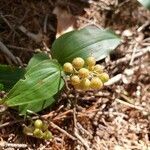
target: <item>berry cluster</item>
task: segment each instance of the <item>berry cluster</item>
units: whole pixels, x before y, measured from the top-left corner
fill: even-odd
[[[47,124],[43,123],[42,120],[38,119],[34,122],[34,125],[35,129],[34,128],[33,134],[35,137],[43,139],[48,140],[51,138],[52,138],[52,134],[51,133],[48,129],[48,128]]]
[[[30,126],[24,128],[24,132],[28,135],[34,136],[34,137],[46,140],[48,140],[52,138],[52,134],[48,129],[48,125],[46,123],[39,119],[37,119],[36,121],[35,119],[34,125],[30,125]]]
[[[94,57],[88,57],[85,61],[80,57],[76,57],[78,58],[73,59],[72,63],[66,62],[63,67],[65,73],[69,74],[69,79],[71,83],[74,87],[75,89],[86,90],[92,89],[94,90],[101,89],[103,87],[103,83],[107,82],[109,79],[109,75],[107,73],[103,72],[104,67],[98,64],[96,64],[96,61]]]

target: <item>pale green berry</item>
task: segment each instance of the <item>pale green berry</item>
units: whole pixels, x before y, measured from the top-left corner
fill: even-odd
[[[75,69],[79,69],[83,67],[84,65],[84,60],[80,57],[76,57],[78,58],[73,59],[72,64],[73,65]]]
[[[42,120],[38,119],[34,122],[35,129],[36,128],[37,128],[41,129],[43,125],[43,124]]]
[[[75,75],[73,75],[72,77],[71,75],[70,81],[71,79],[71,84],[74,85],[76,85],[80,83],[80,79],[79,76]]]
[[[85,68],[81,68],[78,72],[78,73],[81,78],[85,78],[89,76],[89,70]]]
[[[96,63],[96,61],[94,57],[88,57],[86,60],[86,64],[90,67],[94,66]]]
[[[40,128],[35,128],[34,132],[33,130],[33,134],[35,137],[42,138],[43,137],[43,133],[42,130],[38,129]]]
[[[73,67],[71,63],[68,62],[64,64],[63,67],[64,72],[68,73],[72,73],[73,71]]]
[[[52,133],[51,132],[47,130],[47,132],[46,130],[43,134],[43,139],[48,140],[52,138]]]
[[[104,69],[105,68],[101,65],[98,64],[94,66],[94,71],[96,71],[98,73],[102,73]]]
[[[91,80],[90,88],[91,87],[93,89],[101,89],[103,86],[103,84],[101,80],[97,77],[93,77]]]
[[[107,82],[109,79],[109,75],[106,73],[101,73],[99,76],[99,77],[103,83]]]
[[[87,67],[89,71],[93,72],[94,68],[94,66],[89,66]]]
[[[80,85],[81,83],[81,88],[84,90],[88,90],[90,87],[91,82],[90,81],[88,78],[84,78],[81,82]]]

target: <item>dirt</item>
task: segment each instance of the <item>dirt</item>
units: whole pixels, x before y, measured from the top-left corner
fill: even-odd
[[[6,150],[11,149],[17,149],[25,143],[27,147],[21,149],[32,150],[59,150],[63,149],[68,150],[74,149],[79,150],[89,149],[94,150],[150,150],[150,91],[150,67],[149,63],[150,39],[150,12],[143,7],[135,0],[110,0],[84,1],[62,0],[58,1],[48,0],[43,1],[15,0],[10,1],[0,0],[0,39],[19,60],[16,65],[5,53],[0,53],[0,63],[21,66],[25,66],[38,48],[47,53],[47,47],[51,48],[51,46],[56,37],[58,29],[57,22],[58,24],[57,16],[52,12],[57,6],[75,18],[75,26],[72,28],[81,28],[90,24],[94,24],[101,28],[108,28],[112,30],[122,38],[122,43],[110,56],[99,62],[105,66],[105,69],[109,74],[113,83],[110,84],[100,91],[95,91],[81,92],[77,93],[72,90],[70,92],[77,97],[76,114],[65,92],[61,96],[57,103],[51,108],[45,110],[40,113],[43,119],[53,123],[62,129],[62,131],[49,122],[49,128],[54,136],[51,141],[43,141],[27,136],[22,133],[23,124],[27,124],[29,121],[22,121],[14,110],[8,110],[4,113],[0,114],[0,135],[1,139],[0,146],[3,141],[14,145],[2,148]],[[34,39],[29,37],[18,28],[23,25],[29,32],[36,34],[42,34],[42,38]],[[77,131],[74,131],[74,113],[76,116]],[[45,20],[47,17],[46,30],[44,30]],[[4,93],[2,91],[0,97],[3,97]],[[71,136],[75,137],[75,141]]]

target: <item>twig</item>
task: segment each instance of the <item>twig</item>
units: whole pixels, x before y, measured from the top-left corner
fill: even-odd
[[[58,120],[63,118],[67,116],[67,114],[72,113],[74,111],[72,110],[68,110],[64,112],[53,118],[53,120]]]
[[[116,101],[127,106],[134,108],[143,112],[145,112],[149,114],[150,112],[146,112],[143,107],[137,106],[124,101],[119,99],[115,99]]]
[[[48,14],[46,14],[44,21],[44,25],[43,29],[44,33],[47,33],[47,24],[48,18]]]
[[[2,124],[0,124],[0,129],[5,127],[13,125],[17,123],[25,121],[22,119],[20,120],[12,121],[6,122]]]
[[[70,89],[66,80],[63,76],[62,79],[64,80],[65,86],[68,92],[69,90],[70,92]],[[67,97],[68,97],[68,96],[67,95]]]
[[[144,55],[148,52],[150,51],[150,46],[147,47],[140,50],[136,50],[141,52],[136,53],[134,57],[135,58],[133,59],[138,58]],[[118,59],[118,60],[113,63],[115,64],[119,64],[130,60],[132,56],[126,55],[126,56],[120,59]],[[112,64],[112,63],[111,62],[111,64]]]
[[[119,74],[115,76],[109,80],[105,83],[103,84],[106,86],[113,85],[115,83],[119,82],[122,78],[122,74]]]
[[[74,134],[80,142],[84,145],[87,150],[90,150],[89,146],[85,140],[79,135],[78,130],[77,124],[76,111],[77,99],[77,95],[75,95],[75,98],[73,102],[73,114],[74,128]]]
[[[83,127],[78,121],[77,123],[77,127],[81,129],[81,130],[91,138],[93,137],[91,133],[89,132],[84,128]]]
[[[143,42],[149,42],[150,41],[150,37],[149,37],[145,39],[144,38]]]
[[[15,64],[19,64],[18,63],[15,56],[11,53],[7,47],[0,41],[0,50],[4,53],[10,58],[11,58],[11,59]]]
[[[0,141],[0,147],[3,148],[7,148],[9,147],[14,148],[18,148],[16,149],[21,148],[26,148],[27,146],[27,144],[18,144],[12,143],[8,143],[4,141]]]
[[[93,2],[93,0],[81,0],[82,2],[89,3],[89,4]]]
[[[133,65],[133,63],[137,49],[138,43],[136,43],[133,50],[131,58],[129,65]]]
[[[86,150],[90,150],[90,148],[86,141],[79,135],[77,129],[76,129],[74,133],[78,140],[85,146]]]
[[[10,48],[18,50],[27,51],[34,52],[34,50],[22,47],[20,47],[12,45],[5,45],[9,48]]]
[[[137,31],[140,32],[147,26],[150,24],[150,21],[146,21],[143,25],[138,28]]]
[[[43,38],[43,34],[39,32],[38,34],[35,34],[28,31],[25,27],[21,25],[21,26],[18,27],[18,29],[28,36],[30,38],[36,42],[39,43],[41,42]]]
[[[50,56],[51,59],[51,50],[50,49],[44,41],[42,42],[44,47],[43,49],[47,50],[45,51],[48,52],[49,52]]]
[[[77,128],[77,124],[76,113],[76,103],[73,109],[73,117],[74,125],[74,129]]]
[[[50,122],[50,125],[54,128],[58,129],[59,131],[63,133],[67,136],[73,140],[76,140],[76,138],[61,128],[52,122]]]
[[[12,26],[11,26],[9,22],[2,13],[1,15],[0,13],[0,16],[4,21],[10,29],[16,33],[16,32]]]

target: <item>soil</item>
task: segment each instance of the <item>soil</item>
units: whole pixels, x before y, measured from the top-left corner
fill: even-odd
[[[109,84],[99,91],[78,92],[70,91],[72,95],[77,97],[76,111],[72,106],[70,101],[71,97],[68,98],[64,91],[55,106],[47,109],[38,114],[49,123],[49,127],[54,137],[49,141],[40,140],[23,134],[23,125],[28,123],[29,120],[23,120],[18,116],[16,111],[10,109],[0,114],[0,149],[11,150],[19,149],[34,150],[95,150],[150,150],[150,60],[149,56],[150,46],[150,11],[146,9],[135,0],[79,0],[75,1],[71,0],[31,0],[14,0],[8,1],[4,0],[0,0],[0,40],[11,52],[17,58],[17,62],[4,53],[0,52],[0,63],[19,66],[26,66],[31,57],[40,50],[48,53],[47,48],[51,48],[52,44],[56,38],[58,31],[58,16],[53,13],[56,7],[66,12],[73,18],[73,28],[81,29],[87,25],[93,24],[101,28],[108,28],[112,30],[122,38],[122,44],[116,48],[110,56],[98,63],[104,65],[111,78]],[[36,38],[27,36],[27,32],[35,34]],[[0,94],[1,98],[6,94],[3,90]],[[23,33],[20,27],[28,29]],[[76,123],[77,131],[74,131],[74,123]],[[6,146],[1,146],[5,142]]]

